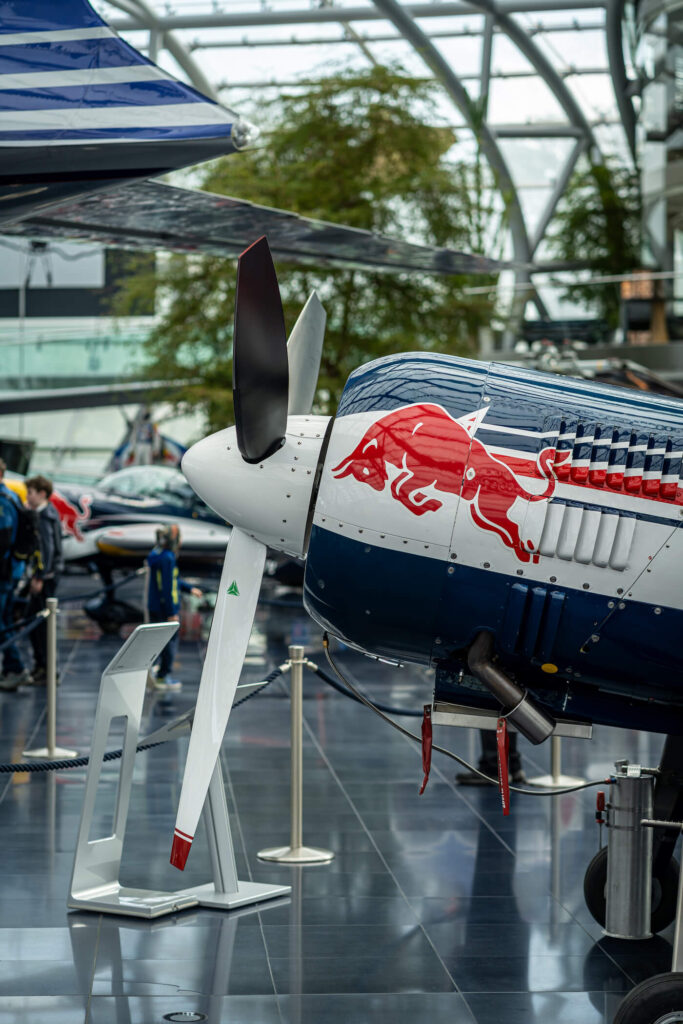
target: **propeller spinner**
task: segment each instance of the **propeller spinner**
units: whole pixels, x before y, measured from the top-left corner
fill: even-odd
[[[325,326],[325,313],[315,293],[308,300],[286,345],[281,299],[268,244],[264,236],[239,257],[234,331],[233,380],[236,425],[197,442],[184,456],[181,467],[194,490],[215,511],[233,525],[224,565],[204,662],[174,834],[171,863],[182,870],[186,862],[224,734],[252,628],[268,545],[297,557],[304,556],[317,467],[329,418],[309,415],[315,391]]]

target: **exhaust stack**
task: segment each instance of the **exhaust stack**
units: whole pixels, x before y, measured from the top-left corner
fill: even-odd
[[[511,680],[492,660],[494,640],[490,633],[482,631],[475,639],[468,652],[468,666],[473,675],[486,686],[503,705],[504,713],[510,723],[532,743],[539,744],[546,740],[553,732],[555,727],[554,719],[534,704],[528,695],[527,691]]]

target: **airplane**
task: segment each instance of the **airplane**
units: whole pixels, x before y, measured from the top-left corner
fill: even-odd
[[[96,568],[107,585],[112,582],[111,572],[114,568],[140,564],[154,545],[157,527],[167,523],[180,523],[182,533],[182,543],[178,556],[181,566],[213,566],[223,557],[231,527],[203,503],[191,489],[179,469],[155,464],[151,466],[132,466],[108,474],[91,486],[57,482],[50,499],[59,514],[63,535],[63,553],[66,566]],[[25,501],[25,483],[19,475],[7,473],[6,483]]]
[[[434,699],[501,712],[534,744],[549,738],[558,718],[661,732],[667,737],[654,799],[654,819],[679,820],[683,809],[682,789],[665,778],[680,765],[679,740],[683,727],[679,632],[683,626],[683,530],[683,403],[673,398],[493,362],[486,363],[435,353],[400,354],[368,362],[350,374],[334,417],[311,415],[324,329],[313,294],[300,317],[301,330],[287,345],[277,278],[265,237],[239,256],[234,331],[234,424],[198,442],[183,456],[182,471],[205,504],[233,523],[207,648],[172,844],[171,864],[184,869],[229,715],[251,630],[267,548],[305,559],[304,605],[322,629],[357,651],[398,664],[412,662],[435,669]],[[673,920],[678,870],[672,855],[677,834],[657,829],[653,871],[673,900],[662,915]]]

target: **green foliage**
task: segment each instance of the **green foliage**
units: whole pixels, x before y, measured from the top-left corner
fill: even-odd
[[[364,73],[340,73],[261,107],[256,121],[268,125],[257,148],[208,164],[199,182],[205,190],[405,239],[475,251],[499,256],[501,207],[484,166],[467,167],[448,160],[455,141],[452,131],[437,124],[431,86],[390,69],[375,67]],[[491,322],[491,300],[464,296],[463,289],[472,279],[307,267],[277,263],[288,332],[312,288],[317,290],[328,316],[316,411],[333,410],[349,373],[362,362],[390,353],[417,349],[473,353],[479,325]],[[231,422],[231,341],[236,267],[234,261],[206,256],[162,257],[156,278],[162,318],[149,341],[152,376],[198,380],[182,393],[183,403],[204,408],[210,428],[217,429]],[[129,296],[154,286],[150,276],[138,278]]]
[[[576,262],[596,275],[615,275],[629,272],[639,265],[641,244],[641,212],[640,181],[637,172],[613,165],[600,164],[575,171],[553,221],[554,232],[549,239],[549,247],[553,256],[563,261]],[[619,284],[577,284],[567,288],[563,297],[584,303],[595,310],[614,328],[619,323]]]

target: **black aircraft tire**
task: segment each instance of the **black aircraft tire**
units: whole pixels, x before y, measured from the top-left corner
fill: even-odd
[[[672,857],[664,871],[662,877],[653,878],[652,896],[651,929],[654,934],[663,930],[675,919],[680,868],[678,861]],[[584,895],[587,908],[597,923],[604,927],[606,918],[606,900],[605,891],[607,876],[607,847],[603,847],[594,857],[589,864],[584,877]]]
[[[624,998],[615,1016],[613,1024],[675,1024],[683,1021],[683,972],[656,975],[640,983]]]

